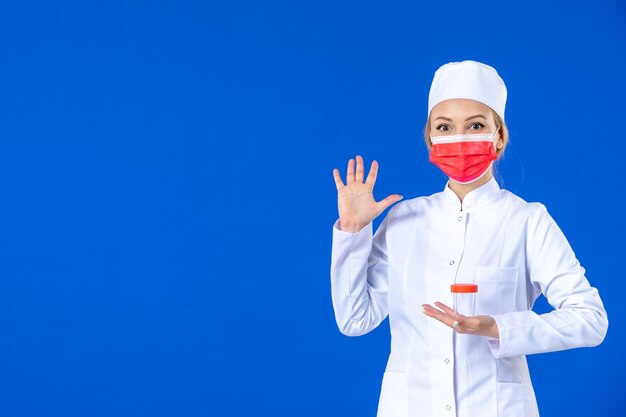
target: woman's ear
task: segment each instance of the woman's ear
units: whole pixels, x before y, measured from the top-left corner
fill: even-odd
[[[504,143],[502,135],[502,128],[500,127],[497,128],[498,135],[497,144],[496,142],[496,147],[498,150],[503,148],[504,144]]]

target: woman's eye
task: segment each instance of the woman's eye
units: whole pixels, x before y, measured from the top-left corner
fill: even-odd
[[[438,126],[437,129],[438,130],[442,132],[447,132],[451,129],[450,128],[447,124],[442,124]]]
[[[483,128],[485,126],[481,123],[473,123],[469,125],[469,129],[472,130],[479,130]]]

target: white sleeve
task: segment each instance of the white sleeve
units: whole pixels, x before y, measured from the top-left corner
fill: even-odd
[[[388,288],[386,235],[387,225],[391,216],[392,208],[377,230],[376,234],[372,236],[373,227],[371,223],[355,234],[339,230],[340,219],[336,221],[333,228],[331,268],[331,290],[332,300],[336,321],[340,331],[346,336],[358,336],[369,332],[378,326],[387,316],[387,294]]]
[[[550,304],[556,310],[540,315],[530,310],[509,313],[493,316],[499,328],[499,339],[489,339],[488,342],[493,354],[497,358],[563,350],[578,347],[591,347],[600,344],[606,335],[608,324],[607,315],[597,289],[590,286],[583,269],[562,232],[542,204],[536,204],[536,209],[528,224],[526,249],[527,253],[527,278],[534,288],[529,289],[530,306],[534,302],[539,292],[543,293]]]

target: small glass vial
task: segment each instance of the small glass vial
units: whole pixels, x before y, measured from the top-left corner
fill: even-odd
[[[465,316],[474,316],[475,312],[475,300],[479,285],[471,283],[459,283],[451,285],[451,291],[453,294],[453,309],[459,314]]]

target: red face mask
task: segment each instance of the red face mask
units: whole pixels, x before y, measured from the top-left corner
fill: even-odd
[[[487,172],[493,161],[497,159],[497,155],[493,139],[497,131],[491,134],[465,134],[431,137],[432,146],[430,152],[430,161],[436,165],[449,177],[459,183],[466,184],[475,181]]]

